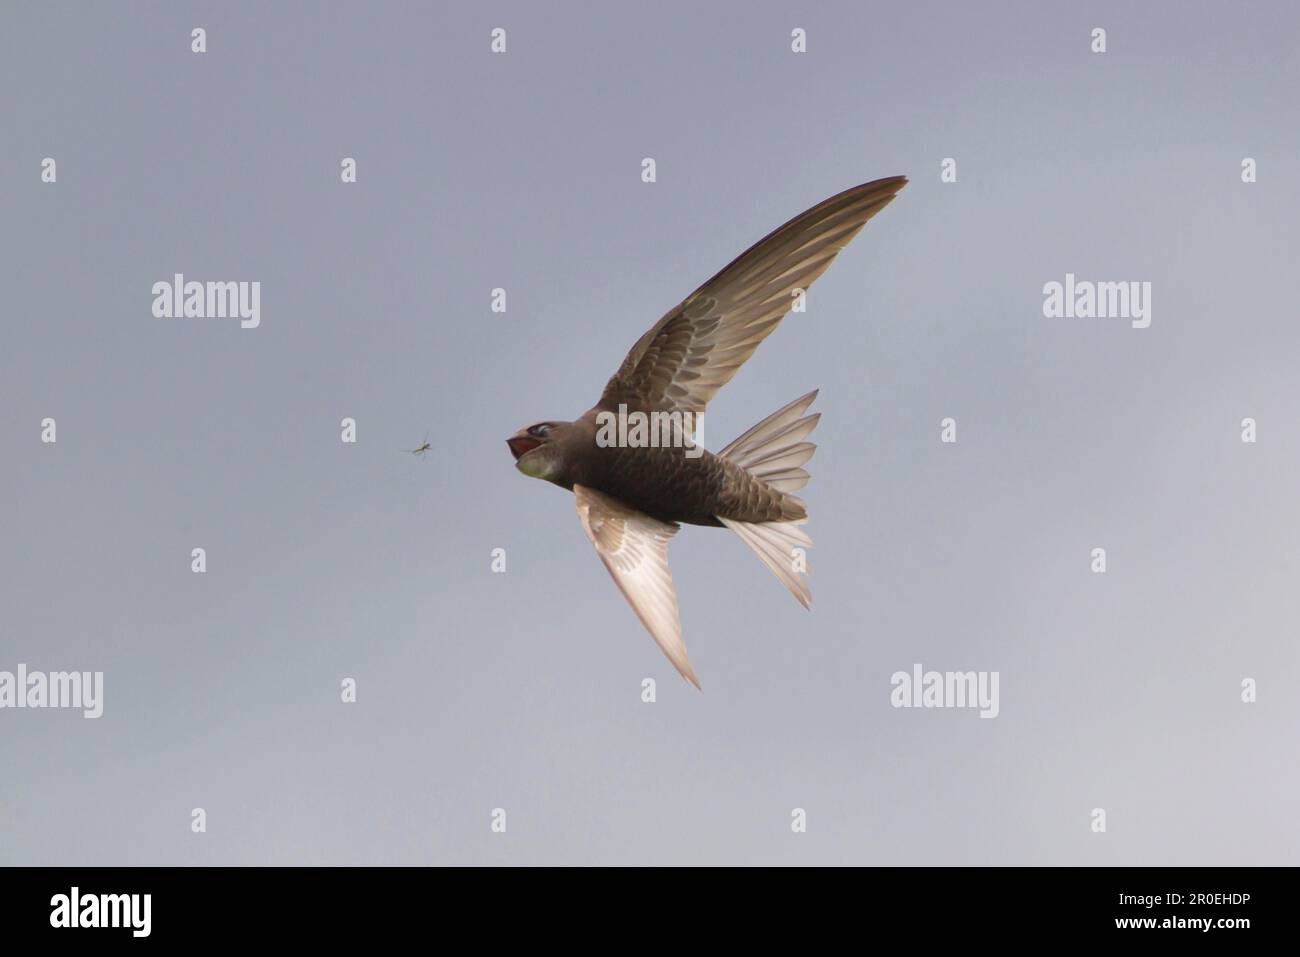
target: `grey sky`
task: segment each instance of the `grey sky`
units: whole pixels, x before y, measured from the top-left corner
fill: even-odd
[[[0,371],[0,668],[104,671],[104,714],[0,709],[0,864],[498,863],[1279,864],[1297,861],[1297,518],[1296,252],[1300,245],[1295,5],[1137,4],[760,3],[694,4],[6,4],[0,14],[0,276],[8,295]],[[806,390],[822,388],[810,502],[814,607],[806,613],[730,532],[688,527],[670,549],[687,646],[705,692],[682,683],[624,604],[583,535],[569,494],[518,475],[502,440],[523,424],[580,414],[646,327],[745,247],[804,208],[861,181],[902,173],[913,183],[861,234],[710,406],[706,434],[713,449]],[[924,667],[1000,672],[1001,715],[890,707],[890,674]],[[150,286],[178,271],[193,279],[261,282],[261,323],[152,318]],[[1044,318],[1042,286],[1065,277],[1152,282],[1153,323]],[[429,432],[436,451],[423,460],[404,454]],[[338,441],[343,416],[357,418],[358,444]],[[957,419],[958,443],[940,444],[939,420]],[[340,183],[342,157],[358,159],[358,183]],[[509,31],[506,55],[487,49],[495,26]],[[339,681],[357,679],[358,703],[340,703]],[[1089,52],[1094,26],[1107,28],[1108,53]],[[1241,183],[1242,157],[1258,160],[1259,182]],[[508,810],[508,833],[489,831],[492,808]],[[57,159],[57,184],[40,182],[41,158]],[[207,549],[207,574],[190,572],[191,548]],[[508,289],[508,313],[488,311],[496,286]],[[189,52],[194,26],[207,29],[207,54]],[[1258,420],[1258,443],[1240,442],[1242,418]],[[942,158],[958,160],[958,182],[940,183]],[[790,52],[792,28],[807,29],[808,53]],[[57,444],[40,443],[44,417],[58,420]],[[507,549],[508,572],[491,574],[492,548]],[[207,834],[190,833],[193,807],[207,810]],[[640,702],[642,678],[657,679],[658,702]],[[794,807],[808,810],[807,834],[790,832]],[[1245,677],[1259,681],[1258,703],[1240,702]],[[645,156],[657,159],[657,183],[639,181]],[[1097,546],[1108,549],[1107,574],[1088,568]],[[1095,807],[1107,809],[1107,834],[1089,831]]]

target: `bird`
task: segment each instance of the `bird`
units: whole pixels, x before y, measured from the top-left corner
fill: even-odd
[[[817,447],[808,440],[821,415],[807,413],[818,391],[807,393],[757,423],[716,454],[691,446],[688,433],[708,404],[868,220],[891,202],[908,181],[897,175],[847,189],[806,210],[758,241],[669,311],[637,340],[591,409],[573,421],[546,420],[521,429],[506,440],[518,472],[572,491],[582,527],[626,601],[677,672],[699,690],[701,686],[687,655],[667,553],[669,543],[683,524],[731,529],[807,609],[811,607],[805,551],[813,543],[803,527],[809,518],[805,502],[794,494],[810,480],[805,466]],[[646,442],[644,430],[606,428],[616,416],[671,419],[675,442]]]

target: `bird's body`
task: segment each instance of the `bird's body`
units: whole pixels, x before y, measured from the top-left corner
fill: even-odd
[[[722,527],[721,518],[753,522],[802,519],[807,513],[796,498],[776,490],[731,461],[700,448],[698,455],[685,455],[682,447],[662,446],[598,445],[596,417],[602,410],[597,407],[573,423],[579,454],[572,456],[573,467],[562,484],[569,488],[579,485],[599,490],[660,521],[702,526]]]
[[[688,436],[707,404],[849,241],[907,182],[894,176],[847,190],[806,211],[757,243],[675,307],[638,340],[591,410],[572,422],[541,422],[520,431],[507,440],[519,471],[571,490],[585,531],[621,591],[665,654],[684,677],[699,687],[683,644],[666,548],[680,524],[725,527],[735,532],[806,608],[812,600],[806,584],[807,506],[794,493],[809,481],[804,466],[816,448],[808,439],[820,416],[806,413],[817,392],[803,396],[767,417],[715,455],[694,445]],[[672,442],[638,441],[625,419],[636,416],[677,417]]]

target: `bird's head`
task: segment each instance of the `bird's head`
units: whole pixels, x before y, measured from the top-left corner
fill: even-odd
[[[578,437],[574,423],[545,421],[532,425],[520,430],[506,441],[510,450],[516,461],[516,468],[525,475],[563,485],[567,485],[571,449]]]

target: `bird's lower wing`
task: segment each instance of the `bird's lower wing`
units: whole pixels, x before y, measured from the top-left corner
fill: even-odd
[[[575,484],[574,489],[577,511],[587,535],[624,596],[660,648],[684,678],[699,688],[699,683],[688,659],[681,633],[676,597],[667,557],[667,545],[680,526],[657,520],[591,488]]]

